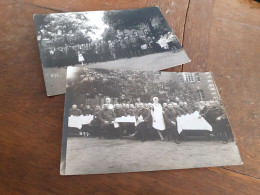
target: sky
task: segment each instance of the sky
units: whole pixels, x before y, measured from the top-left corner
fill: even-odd
[[[94,30],[95,34],[91,33],[89,33],[89,35],[94,41],[96,38],[100,39],[103,32],[104,32],[105,28],[106,28],[109,26],[105,24],[102,19],[104,14],[104,11],[90,11],[92,12],[88,12],[87,15],[86,15],[89,20],[89,24],[97,27],[99,29]]]

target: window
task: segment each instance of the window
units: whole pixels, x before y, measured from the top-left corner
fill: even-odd
[[[198,89],[197,92],[197,94],[198,100],[202,101],[205,100],[205,95],[203,90],[202,89]]]
[[[189,82],[195,82],[194,76],[190,73],[186,73],[185,75],[186,77],[186,81]]]
[[[201,79],[199,75],[199,73],[195,73],[195,75],[198,83],[199,81],[200,83]]]

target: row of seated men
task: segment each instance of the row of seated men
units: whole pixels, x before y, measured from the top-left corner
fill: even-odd
[[[108,102],[102,106],[102,110],[98,104],[93,110],[89,105],[85,106],[81,105],[79,110],[75,104],[70,111],[70,115],[94,115],[94,119],[91,123],[92,129],[88,126],[83,130],[82,135],[86,131],[88,136],[89,132],[92,135],[101,137],[101,133],[102,135],[108,138],[120,138],[124,135],[128,135],[133,136],[144,141],[146,140],[147,134],[155,136],[156,132],[152,127],[151,104],[147,103],[141,103],[140,101],[134,104],[117,104],[113,105]],[[200,102],[199,106],[197,109],[200,113],[212,126],[214,135],[223,143],[227,143],[230,138],[232,142],[234,140],[233,135],[226,116],[224,110],[218,101],[212,101],[210,105],[206,105],[205,102]],[[179,133],[177,131],[176,122],[176,118],[179,116],[192,113],[193,111],[186,106],[180,105],[176,103],[172,102],[173,103],[163,103],[163,115],[166,127],[166,131],[164,131],[167,136],[173,139],[177,143],[179,143],[180,137]],[[118,127],[114,126],[113,122],[117,117],[121,117],[123,116],[135,116],[137,121],[137,126],[135,127],[133,123],[120,123]],[[140,115],[142,119],[140,122]]]

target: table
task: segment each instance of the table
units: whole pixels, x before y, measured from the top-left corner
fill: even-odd
[[[202,116],[201,118],[198,111],[193,112],[195,113],[184,115],[177,117],[177,128],[179,135],[183,130],[196,131],[200,130],[198,131],[204,130],[209,131],[213,131],[212,127]]]
[[[135,116],[123,116],[121,117],[117,117],[114,122],[114,126],[115,128],[119,127],[119,123],[134,123],[136,127],[137,124]]]
[[[1,125],[0,138],[0,194],[116,194],[210,194],[258,194],[260,190],[260,173],[259,158],[260,154],[259,117],[259,78],[260,74],[259,67],[260,57],[259,53],[260,33],[259,25],[260,21],[259,4],[250,0],[217,0],[142,0],[93,0],[89,1],[79,0],[58,0],[48,1],[22,0],[18,1],[8,0],[0,2],[0,20],[1,24],[0,33],[0,62],[1,66],[0,77],[1,86],[0,91],[0,121]],[[168,71],[213,71],[234,132],[235,138],[244,164],[240,166],[221,167],[166,171],[101,175],[75,176],[60,176],[59,171],[64,105],[64,95],[48,97],[46,95],[38,47],[32,17],[36,13],[41,14],[57,12],[120,9],[136,8],[155,5],[159,6],[170,26],[174,28],[176,34],[192,61],[188,64],[174,68],[168,69]]]
[[[87,125],[90,124],[93,119],[94,116],[92,115],[88,115],[84,116],[82,115],[80,116],[72,116],[68,117],[68,127],[72,127],[76,128],[81,129],[83,125]]]

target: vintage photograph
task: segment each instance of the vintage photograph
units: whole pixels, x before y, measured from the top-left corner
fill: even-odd
[[[67,72],[62,145],[61,164],[60,171],[62,175],[95,174],[129,172],[162,170],[232,165],[238,165],[242,163],[230,124],[213,77],[213,73],[187,72],[168,72],[95,69],[84,66],[82,67],[68,67]]]
[[[86,65],[92,68],[114,69],[143,70],[156,71],[183,64],[190,61],[186,53],[183,49],[176,36],[165,20],[158,7],[151,7],[142,9],[122,10],[60,13],[41,15],[34,15],[34,19],[43,70],[47,93],[50,96],[65,93],[66,69],[69,66],[79,66]]]

